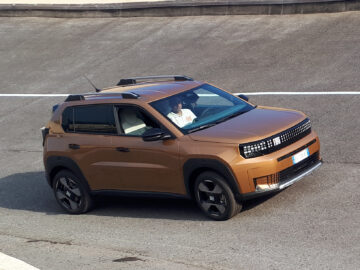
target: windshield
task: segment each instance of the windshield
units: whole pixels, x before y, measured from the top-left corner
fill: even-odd
[[[165,98],[151,103],[150,105],[171,121],[178,128],[184,133],[190,133],[212,126],[253,109],[254,107],[242,100],[228,93],[208,84],[204,84],[200,86],[182,93]]]

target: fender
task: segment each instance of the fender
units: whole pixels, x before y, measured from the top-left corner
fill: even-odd
[[[240,189],[235,177],[230,169],[222,162],[218,160],[214,159],[193,158],[188,160],[184,163],[183,170],[184,180],[187,193],[188,197],[192,197],[192,186],[197,176],[202,172],[208,170],[214,171],[221,175],[228,184],[234,194],[236,198],[241,197]]]
[[[90,188],[81,170],[75,161],[68,157],[60,156],[51,156],[46,159],[45,166],[46,176],[48,184],[52,187],[52,182],[53,178],[56,174],[56,173],[62,169],[67,169],[71,171],[77,176],[81,178],[85,182],[89,189],[90,191]]]

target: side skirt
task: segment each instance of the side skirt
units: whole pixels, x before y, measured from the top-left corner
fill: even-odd
[[[125,191],[119,190],[97,190],[95,191],[91,191],[92,195],[113,195],[127,197],[135,197],[156,198],[168,198],[187,199],[191,199],[190,197],[186,195],[173,193],[159,192],[136,191],[132,191],[124,190]]]

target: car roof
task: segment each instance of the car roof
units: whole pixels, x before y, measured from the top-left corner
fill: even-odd
[[[152,82],[140,83],[132,85],[118,86],[107,88],[100,91],[102,92],[93,93],[89,93],[81,95],[81,100],[99,100],[110,99],[120,99],[124,100],[135,99],[147,103],[180,93],[194,88],[205,83],[198,81],[162,81],[160,82]]]

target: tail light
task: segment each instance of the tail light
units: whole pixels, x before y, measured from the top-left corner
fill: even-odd
[[[49,133],[49,128],[43,127],[41,129],[43,142],[43,146],[44,146],[46,137]]]

